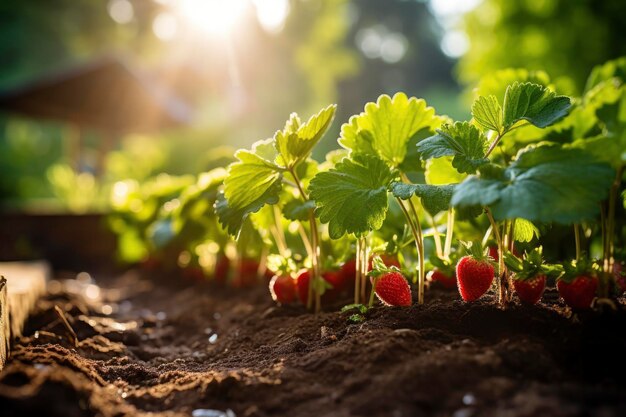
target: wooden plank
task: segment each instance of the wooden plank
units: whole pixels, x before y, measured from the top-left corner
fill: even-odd
[[[7,292],[9,315],[9,321],[11,337],[18,337],[22,335],[23,327],[30,313],[33,309],[38,299],[45,294],[47,282],[50,274],[50,267],[45,261],[34,261],[32,262],[4,262],[0,263],[0,274],[6,278],[7,284]]]
[[[5,278],[0,276],[0,370],[2,370],[7,359],[9,350],[10,332],[8,312],[7,283]]]

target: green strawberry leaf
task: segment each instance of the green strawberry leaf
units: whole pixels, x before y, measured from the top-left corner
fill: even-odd
[[[502,109],[497,99],[493,94],[488,96],[479,96],[474,102],[471,109],[472,115],[476,123],[485,130],[490,130],[498,132],[502,132],[503,122]]]
[[[454,207],[479,206],[488,206],[497,220],[521,218],[536,222],[554,222],[566,224],[595,218],[598,213],[599,202],[606,197],[614,174],[613,169],[604,163],[599,162],[590,155],[578,149],[564,149],[557,145],[532,147],[520,151],[517,158],[508,168],[501,170],[487,166],[489,172],[481,172],[481,176],[472,176],[456,187],[451,203]]]
[[[593,68],[589,77],[585,89],[586,93],[598,85],[613,78],[619,78],[622,82],[626,81],[626,57],[620,57],[620,58],[606,62]]]
[[[406,156],[410,139],[419,131],[423,129],[433,130],[441,124],[441,118],[435,115],[434,109],[428,106],[423,99],[409,98],[403,93],[397,93],[392,98],[387,95],[381,95],[375,103],[367,103],[364,110],[360,115],[351,117],[349,123],[342,126],[339,144],[354,153],[364,153],[378,156],[392,166],[397,167],[402,164]]]
[[[418,143],[417,147],[424,160],[446,156],[453,156],[452,164],[455,169],[461,173],[474,173],[478,167],[489,162],[485,155],[488,145],[487,137],[474,126],[468,122],[457,122],[453,124],[444,124],[441,129],[437,129],[437,134]]]
[[[440,186],[427,184],[407,184],[399,182],[395,182],[391,184],[391,191],[395,197],[405,200],[409,199],[414,195],[419,197],[425,209],[433,216],[442,211],[448,210],[455,186],[454,184]]]
[[[520,242],[530,242],[535,237],[539,237],[540,235],[539,229],[531,222],[525,219],[518,218],[515,221],[514,240]]]
[[[216,202],[216,209],[221,224],[233,235],[237,235],[244,221],[249,214],[257,211],[266,204],[276,204],[279,199],[279,195],[282,188],[282,169],[273,163],[272,153],[268,153],[268,141],[261,141],[254,145],[252,151],[241,150],[236,153],[237,162],[231,164],[228,168],[228,175],[224,181],[224,197],[226,201]]]
[[[426,162],[424,175],[427,184],[439,185],[454,184],[462,182],[468,175],[460,173],[452,166],[452,159],[454,158],[448,156],[439,158],[430,159]]]
[[[315,202],[311,200],[308,200],[304,202],[300,199],[292,199],[285,204],[282,210],[283,215],[286,219],[294,221],[298,220],[301,221],[305,221],[309,219],[310,210],[315,208]]]
[[[568,114],[571,103],[569,98],[565,96],[557,96],[556,93],[541,85],[530,83],[523,83],[515,82],[507,88],[504,98],[503,113],[503,124],[505,129],[509,129],[516,123],[522,120],[526,120],[535,126],[540,128],[544,128],[554,123]]]
[[[393,178],[393,174],[385,162],[374,156],[355,154],[352,159],[344,159],[331,170],[319,173],[309,182],[310,198],[316,202],[317,208],[316,213],[322,223],[328,223],[330,238],[337,239],[347,233],[359,235],[378,229],[382,226],[388,208],[387,187]]]
[[[332,122],[336,109],[336,105],[330,105],[311,117],[308,121],[302,124],[297,114],[293,113],[282,131],[277,131],[274,137],[274,145],[280,156],[285,167],[291,168],[307,158],[310,154],[313,148],[320,140]]]

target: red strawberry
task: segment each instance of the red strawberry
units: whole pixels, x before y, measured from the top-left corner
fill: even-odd
[[[258,281],[258,276],[259,264],[256,260],[248,258],[244,258],[240,260],[238,273],[234,276],[233,285],[236,287],[246,287],[255,285]]]
[[[401,273],[393,271],[395,272],[388,272],[383,274],[375,280],[374,289],[377,296],[384,304],[391,306],[410,306],[412,302],[411,290],[407,281]]]
[[[467,247],[471,254],[461,258],[457,264],[456,269],[457,282],[460,295],[466,302],[474,301],[481,297],[490,287],[494,278],[494,268],[490,261],[484,254],[480,245],[472,244],[468,244]]]
[[[504,256],[504,262],[510,271],[513,272],[513,286],[522,302],[528,304],[532,305],[537,303],[541,297],[545,289],[546,281],[546,273],[550,272],[550,267],[544,264],[542,253],[542,247],[540,246],[525,254],[521,260],[515,253],[507,252]]]
[[[298,275],[296,279],[297,292],[298,298],[302,304],[306,305],[308,300],[309,288],[309,284],[311,277],[310,270],[302,270]]]
[[[287,275],[274,275],[271,280],[269,284],[270,293],[273,300],[281,304],[287,304],[293,302],[296,298],[296,284],[294,280],[291,276]]]
[[[346,287],[346,282],[343,280],[343,276],[339,270],[334,271],[326,271],[322,274],[322,278],[332,286],[332,288],[327,288],[323,295],[325,301],[331,301],[337,298],[343,292]]]
[[[543,294],[546,284],[546,275],[540,274],[528,279],[521,279],[513,278],[513,286],[519,297],[522,302],[528,304],[533,305],[537,303]]]
[[[216,261],[215,268],[213,276],[217,283],[222,285],[226,283],[228,279],[230,268],[230,259],[224,255],[219,255]]]
[[[557,288],[561,297],[563,298],[567,305],[574,309],[589,309],[595,296],[598,285],[598,278],[591,275],[579,275],[572,279],[559,279],[557,283]]]
[[[205,273],[203,269],[199,266],[189,265],[187,267],[183,268],[182,272],[184,277],[189,280],[198,282],[202,282],[205,278]]]
[[[453,289],[457,287],[457,282],[456,277],[447,275],[437,268],[435,268],[428,273],[427,277],[431,282],[436,283],[447,289]]]
[[[347,284],[344,285],[348,286],[352,283],[353,285],[356,278],[356,259],[352,258],[340,266],[340,272],[342,276],[342,280]]]

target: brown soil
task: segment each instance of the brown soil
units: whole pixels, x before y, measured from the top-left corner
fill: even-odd
[[[624,376],[626,345],[626,315],[623,311],[572,315],[551,292],[545,296],[548,301],[534,308],[514,305],[502,312],[487,298],[472,304],[461,303],[456,294],[433,290],[427,292],[427,305],[408,308],[374,308],[363,323],[348,323],[348,313],[325,312],[316,317],[298,306],[274,307],[265,288],[234,290],[199,285],[183,288],[161,285],[157,287],[131,273],[114,280],[104,280],[100,292],[86,280],[56,281],[29,322],[24,337],[14,344],[11,358],[0,377],[0,408],[2,416],[116,416],[129,415],[188,416],[196,409],[232,410],[236,416],[488,416],[626,416],[626,380]],[[60,305],[78,336],[77,347],[53,308]]]

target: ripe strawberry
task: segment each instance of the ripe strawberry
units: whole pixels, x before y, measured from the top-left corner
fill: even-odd
[[[287,304],[293,302],[296,298],[296,284],[294,280],[291,276],[287,275],[274,275],[271,280],[269,284],[270,293],[273,300],[281,304]]]
[[[572,261],[571,263],[563,265],[565,272],[557,281],[557,288],[561,297],[572,309],[577,309],[582,310],[590,308],[593,300],[595,297],[599,282],[598,278],[594,269],[594,265],[586,258],[582,258],[577,261]]]
[[[214,271],[213,277],[219,285],[224,285],[228,280],[230,269],[230,259],[226,256],[222,254],[217,258]]]
[[[392,271],[384,273],[375,279],[374,286],[374,290],[378,298],[385,304],[391,306],[410,306],[412,302],[411,291],[408,282],[400,272],[396,271]]]
[[[258,281],[259,264],[256,260],[248,258],[244,258],[240,260],[239,268],[233,279],[233,285],[238,288],[243,287],[247,287],[255,285]]]
[[[543,264],[542,251],[541,246],[525,254],[521,260],[515,253],[506,253],[504,257],[504,261],[509,270],[513,272],[513,286],[519,297],[522,302],[528,304],[536,304],[542,296],[545,289],[546,281],[546,273],[551,269]]]
[[[205,277],[205,273],[203,269],[199,266],[195,265],[188,265],[187,267],[183,268],[182,273],[185,278],[191,281],[200,282],[204,281]]]
[[[348,288],[353,285],[356,278],[356,259],[352,258],[343,263],[340,268],[340,272],[342,276],[342,280],[347,284],[345,284]]]
[[[309,270],[302,270],[298,275],[296,279],[297,295],[300,302],[305,305],[307,304],[309,291],[309,283],[311,278],[311,274]]]
[[[455,276],[449,276],[439,269],[435,268],[427,274],[427,279],[434,283],[440,285],[446,289],[453,289],[457,287],[457,281]]]
[[[472,244],[467,244],[470,254],[461,258],[457,264],[456,269],[456,273],[459,292],[464,301],[474,301],[481,297],[490,287],[494,278],[494,268],[489,258],[484,255],[480,245]]]
[[[513,286],[521,301],[524,303],[532,305],[536,304],[540,299],[545,289],[546,283],[546,275],[537,275],[529,279],[521,279],[513,278]]]
[[[322,273],[322,278],[332,286],[332,288],[327,288],[323,295],[323,299],[328,302],[332,301],[339,297],[346,287],[346,283],[343,279],[342,273],[338,270],[330,270]]]
[[[574,309],[589,309],[595,296],[598,285],[598,278],[590,275],[580,275],[568,281],[560,278],[557,283],[557,288],[561,297],[563,298],[567,305]]]

